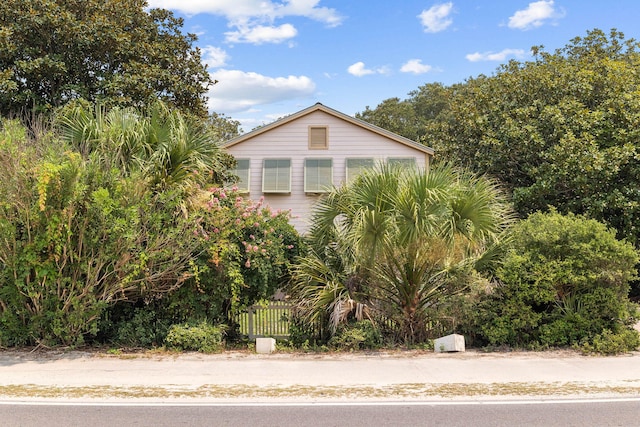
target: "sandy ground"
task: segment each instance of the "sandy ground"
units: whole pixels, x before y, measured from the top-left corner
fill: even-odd
[[[0,351],[0,400],[65,399],[101,400],[128,399],[159,401],[269,401],[276,399],[288,401],[370,399],[399,400],[420,399],[532,397],[557,398],[571,396],[640,396],[640,352],[612,357],[584,356],[570,351],[489,353],[470,351],[459,353],[436,353],[418,351],[332,354],[303,354],[279,353],[260,355],[247,352],[228,352],[211,355],[192,353],[176,355],[151,353],[115,355],[93,352],[35,353]]]

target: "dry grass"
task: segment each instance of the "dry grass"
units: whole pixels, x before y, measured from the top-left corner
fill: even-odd
[[[24,385],[12,385],[0,386],[0,398],[71,399],[263,399],[343,399],[407,399],[483,397],[551,397],[608,395],[621,396],[640,396],[640,384],[618,385],[603,385],[595,383],[526,383],[514,382],[485,384],[479,383],[428,384],[418,383],[398,384],[382,387],[368,386],[324,387],[299,385],[282,387],[277,386],[261,387],[245,385],[207,385],[196,388],[165,386],[145,387],[141,386],[125,387],[103,386],[69,387]]]

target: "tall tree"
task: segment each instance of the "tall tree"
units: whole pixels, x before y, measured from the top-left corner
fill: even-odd
[[[428,123],[424,142],[434,147],[442,157],[482,173],[488,173],[498,178],[512,191],[516,208],[522,216],[554,205],[561,212],[572,212],[586,215],[615,227],[619,236],[637,243],[640,236],[640,193],[638,189],[640,177],[640,100],[638,89],[640,85],[638,41],[624,39],[624,35],[613,29],[609,35],[594,29],[584,37],[576,37],[565,47],[549,53],[538,47],[532,49],[536,60],[524,63],[512,61],[501,67],[493,77],[479,76],[451,89],[451,100],[438,118]]]
[[[383,100],[379,105],[372,109],[367,106],[363,112],[356,113],[355,117],[398,134],[415,141],[425,138],[426,124],[430,121],[436,119],[440,113],[448,104],[450,88],[446,87],[440,83],[428,83],[409,93],[409,98],[402,100],[396,97]]]
[[[147,3],[143,0],[6,0],[0,3],[0,115],[22,114],[26,111],[46,112],[71,100],[81,98],[108,104],[140,107],[155,99],[159,98],[176,107],[202,117],[206,116],[205,94],[211,81],[198,48],[193,46],[197,36],[180,32],[184,22],[167,10],[159,9],[146,10]]]

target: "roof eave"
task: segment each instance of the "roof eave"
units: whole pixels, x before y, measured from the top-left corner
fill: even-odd
[[[247,133],[234,138],[223,143],[222,147],[227,148],[264,133],[290,122],[316,111],[322,111],[358,126],[400,143],[412,147],[432,156],[436,153],[433,148],[424,145],[359,119],[350,116],[319,103],[317,103],[305,109],[304,109]]]

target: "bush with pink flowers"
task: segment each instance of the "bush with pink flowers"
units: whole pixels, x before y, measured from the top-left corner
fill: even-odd
[[[269,298],[288,281],[290,265],[303,249],[302,239],[289,222],[290,211],[273,211],[260,200],[254,201],[239,193],[237,189],[211,188],[198,203],[199,214],[194,221],[194,232],[201,240],[201,251],[192,264],[193,278],[170,297],[171,312],[180,319],[208,318],[221,322],[233,323],[234,314],[248,306]]]

